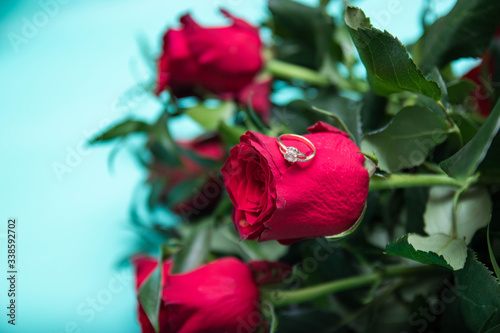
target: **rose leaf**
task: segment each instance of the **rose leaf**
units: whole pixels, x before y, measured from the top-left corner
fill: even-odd
[[[424,162],[430,150],[446,140],[448,128],[443,118],[432,113],[428,108],[417,106],[411,106],[403,109],[392,119],[390,123],[383,128],[375,132],[365,135],[361,142],[361,147],[364,153],[373,154],[379,159],[379,168],[388,172],[395,172],[407,168],[418,166]]]
[[[189,232],[183,243],[180,251],[175,254],[174,258],[174,262],[171,274],[178,274],[187,272],[197,268],[203,264],[207,258],[209,251],[213,221],[210,217],[204,220],[197,222],[196,226],[189,229]]]
[[[463,269],[467,255],[467,247],[464,241],[444,235],[438,234],[430,236],[423,236],[410,233],[399,238],[388,244],[386,248],[386,254],[408,258],[426,264],[433,264],[443,266],[455,270]]]
[[[168,247],[162,247],[159,263],[152,273],[151,273],[147,279],[142,285],[139,291],[139,301],[142,307],[156,332],[159,332],[159,314],[161,301],[162,289],[162,270],[163,266],[162,263],[167,256]]]
[[[493,35],[498,25],[498,18],[500,15],[500,2],[488,0],[458,0],[455,6],[447,15],[440,18],[434,22],[431,26],[426,28],[424,35],[418,40],[411,50],[413,55],[420,67],[424,72],[428,72],[435,66],[442,67],[453,60],[465,57],[477,57],[481,56],[490,43]]]
[[[441,92],[436,82],[426,79],[411,59],[406,49],[401,42],[386,31],[383,32],[373,27],[370,22],[361,9],[354,7],[347,7],[344,19],[360,57],[367,71],[367,80],[374,92],[383,96],[402,91],[409,91],[423,94],[437,100],[441,99]]]
[[[491,218],[492,204],[490,196],[486,188],[482,187],[474,187],[463,193],[459,197],[456,209],[456,237],[465,240],[466,244],[469,244],[476,232],[478,230],[487,226]],[[425,232],[430,235],[438,234],[451,235],[453,230],[453,199],[457,190],[444,187],[433,187],[430,191],[424,215]]]
[[[93,143],[109,141],[118,138],[123,138],[133,133],[146,133],[150,131],[151,127],[152,126],[145,122],[129,119],[114,126],[103,133],[94,138],[89,141],[93,144]]]
[[[223,102],[215,108],[210,108],[204,104],[200,104],[188,109],[184,112],[195,121],[200,124],[203,128],[210,131],[217,130],[221,122],[230,120],[233,115],[236,108],[235,103],[229,101]]]
[[[471,249],[469,253],[467,260],[463,269],[454,272],[456,289],[459,293],[459,298],[460,304],[465,321],[471,330],[478,332],[491,332],[488,330],[497,327],[500,323],[500,285],[498,279],[493,276],[492,273],[484,264],[477,260],[476,255]]]
[[[329,16],[324,13],[324,9],[320,7],[311,7],[298,2],[286,0],[268,0],[268,7],[272,17],[272,27],[278,43],[276,50],[278,59],[312,69],[320,69],[324,60],[325,55],[328,51],[336,58],[341,60],[342,56],[342,49],[331,37],[335,26],[333,20]]]
[[[487,157],[488,151],[492,143],[500,128],[500,102],[498,102],[486,121],[481,127],[475,136],[455,154],[440,163],[441,168],[450,176],[459,179],[465,179],[474,174],[483,160]],[[498,161],[498,156],[488,156],[488,163],[491,163],[493,159],[493,166],[495,160]],[[498,146],[495,146],[495,150],[498,151]]]

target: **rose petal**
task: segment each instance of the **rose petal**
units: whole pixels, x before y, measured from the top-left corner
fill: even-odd
[[[309,162],[291,164],[286,161],[277,144],[276,139],[259,133],[249,132],[240,137],[240,144],[231,150],[231,155],[222,169],[226,188],[235,207],[234,222],[241,236],[249,239],[274,240],[289,244],[304,238],[336,235],[347,230],[357,222],[365,206],[368,190],[369,176],[364,166],[364,156],[359,153],[359,148],[350,140],[348,135],[328,124],[320,122],[309,128],[311,134],[305,135],[315,146],[317,151],[316,156]],[[249,207],[249,188],[245,187],[245,191],[234,192],[239,188],[232,179],[236,177],[230,173],[238,173],[238,170],[249,170],[241,180],[256,186],[265,177],[265,190],[259,202],[260,214],[255,216],[254,199],[251,200],[252,212],[242,211],[241,207]],[[249,147],[260,155],[260,167],[258,172],[246,168]],[[297,147],[301,151],[308,154],[312,151],[305,143],[288,138],[284,139],[285,144]]]
[[[236,332],[240,324],[237,318],[247,318],[253,313],[258,313],[258,306],[259,292],[253,280],[250,269],[243,263],[233,258],[226,258],[217,260],[188,273],[168,276],[166,281],[167,287],[163,291],[162,298],[169,314],[169,327],[173,332],[182,333],[211,332]]]
[[[276,187],[277,195],[277,210],[265,224],[267,228],[261,235],[260,240],[282,240],[333,235],[340,233],[350,228],[358,219],[364,208],[368,192],[369,174],[363,166],[364,156],[355,152],[359,150],[354,143],[345,137],[344,133],[317,133],[305,135],[316,147],[317,151],[316,155],[310,162],[302,163],[296,163],[279,179]]]

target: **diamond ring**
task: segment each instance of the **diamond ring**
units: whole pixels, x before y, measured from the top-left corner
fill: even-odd
[[[294,134],[284,134],[277,137],[277,143],[281,152],[286,160],[291,163],[300,162],[305,162],[310,161],[314,157],[316,153],[316,149],[312,142],[306,138],[302,136]],[[305,144],[312,150],[312,154],[307,155],[299,151],[296,147],[290,146],[285,146],[282,141],[282,139],[292,139],[297,140]]]

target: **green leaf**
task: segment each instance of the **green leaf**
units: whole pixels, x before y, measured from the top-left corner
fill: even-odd
[[[143,284],[140,289],[139,294],[139,300],[147,316],[154,328],[156,332],[159,332],[159,314],[161,299],[162,290],[161,281],[162,283],[161,269],[162,265],[158,265],[158,266],[149,277]]]
[[[150,190],[147,201],[147,206],[150,211],[154,211],[154,210],[160,202],[160,197],[162,193],[165,186],[165,182],[161,180],[156,180],[150,183]]]
[[[225,122],[221,122],[218,131],[224,142],[229,146],[234,146],[238,144],[239,144],[239,140],[240,136],[244,134],[246,131],[244,128],[236,126],[228,126]]]
[[[116,125],[106,131],[98,136],[89,141],[91,143],[109,141],[118,138],[122,138],[127,136],[133,133],[146,133],[150,131],[151,125],[141,121],[134,120],[128,119],[123,122]]]
[[[294,133],[304,133],[309,126],[318,121],[330,122],[332,119],[338,128],[347,132],[356,143],[358,144],[361,136],[360,111],[357,103],[350,99],[339,95],[335,89],[331,88],[322,88],[317,96],[306,101],[300,100],[295,100],[286,105],[286,107],[274,114]]]
[[[210,108],[203,104],[200,104],[196,106],[186,110],[185,113],[207,130],[216,130],[219,126],[221,122],[229,121],[233,116],[236,109],[236,105],[233,102],[227,101],[221,103],[218,107],[214,108]]]
[[[435,66],[442,67],[453,60],[465,57],[477,57],[481,56],[490,43],[493,35],[499,23],[498,18],[500,15],[500,2],[488,0],[458,0],[454,8],[445,16],[440,18],[436,22],[426,29],[425,33],[417,42],[412,49],[412,53],[423,71],[428,72]]]
[[[287,254],[288,247],[280,244],[276,241],[259,242],[247,240],[241,240],[239,235],[232,224],[230,225],[226,225],[218,229],[214,234],[211,241],[211,250],[218,253],[222,253],[226,255],[237,255],[247,260],[259,260],[276,261]]]
[[[219,256],[236,256],[241,258],[246,261],[254,259],[245,255],[240,244],[239,240],[239,236],[233,225],[228,223],[225,223],[218,227],[214,232],[211,238],[210,249],[211,252],[216,254]],[[230,222],[227,218],[225,222]],[[231,211],[233,207],[231,203]]]
[[[168,114],[164,113],[158,118],[156,123],[151,127],[150,137],[148,142],[147,147],[151,152],[155,159],[167,165],[171,166],[180,165],[179,154],[179,149],[176,143],[170,135],[168,124]]]
[[[428,78],[437,84],[441,92],[441,96],[440,101],[445,108],[447,113],[449,113],[449,99],[447,87],[445,82],[441,74],[441,73],[437,67],[433,67],[428,76]]]
[[[463,143],[466,144],[476,135],[480,127],[465,113],[453,113],[451,116],[453,120],[458,127],[463,140]]]
[[[447,116],[443,109],[436,101],[429,97],[421,94],[416,93],[418,94],[413,94],[412,98],[416,98],[414,101],[415,105],[425,107],[427,108],[436,115],[441,117],[446,120]],[[398,107],[398,105],[395,106]]]
[[[492,142],[500,128],[500,103],[497,103],[492,112],[478,132],[471,141],[468,142],[465,146],[452,156],[440,163],[441,168],[450,176],[459,179],[463,180],[474,174],[480,164],[486,156]]]
[[[186,201],[196,195],[198,190],[205,184],[207,180],[204,177],[186,180],[179,183],[170,190],[167,197],[166,201],[166,205],[171,209],[180,204]]]
[[[178,274],[187,272],[195,269],[204,263],[209,253],[209,249],[213,222],[211,218],[207,218],[207,220],[198,222],[195,226],[190,228],[189,233],[182,246],[181,250],[175,255],[174,262],[172,269],[172,274]]]
[[[447,282],[445,282],[448,288],[442,289],[441,300],[446,299],[446,307],[441,317],[443,319],[436,321],[439,326],[439,333],[475,333],[468,328],[461,310],[460,303],[457,297],[458,290],[454,286]],[[421,307],[418,307],[411,310],[417,311]],[[429,308],[428,303],[427,304],[427,308]]]
[[[337,123],[339,124],[341,130],[345,131],[350,137],[354,142],[355,140],[355,139],[353,135],[345,123],[339,115],[322,109],[314,106],[312,106],[312,109],[317,112],[327,115],[331,118]]]
[[[282,123],[292,133],[306,133],[309,126],[320,120],[326,122],[329,120],[328,116],[320,113],[314,112],[311,107],[311,101],[299,100],[293,100],[283,108],[275,109],[274,114],[280,123]]]
[[[365,133],[374,131],[379,129],[385,126],[389,122],[391,118],[386,111],[386,107],[389,100],[385,97],[380,96],[376,94],[371,90],[364,95],[362,107],[360,111],[362,130]],[[433,99],[433,104],[436,104]]]
[[[374,154],[379,160],[379,168],[388,172],[395,172],[407,168],[418,166],[424,162],[430,150],[446,140],[448,127],[444,119],[436,115],[426,108],[418,106],[411,106],[403,109],[397,114],[387,126],[375,132],[365,135],[361,142],[361,148],[365,153]]]
[[[488,190],[483,187],[473,187],[460,195],[456,209],[456,237],[465,240],[466,244],[469,244],[477,230],[486,227],[491,219],[492,203]],[[430,191],[424,215],[425,226],[424,230],[428,235],[441,234],[452,236],[453,230],[453,199],[457,190],[444,187],[433,187]]]
[[[487,240],[488,250],[492,266],[497,277],[498,278],[500,278],[500,268],[495,257],[495,255],[492,248],[490,238],[490,226],[491,220],[489,224],[488,222],[487,233]]]
[[[500,333],[500,325],[496,325],[498,326],[495,326],[491,328],[487,329],[489,330],[485,332],[488,333]]]
[[[156,332],[159,332],[159,314],[161,301],[162,289],[162,265],[165,255],[164,251],[164,247],[162,245],[161,250],[161,254],[159,259],[159,263],[152,273],[151,273],[147,279],[142,285],[139,291],[139,301]]]
[[[354,7],[347,7],[344,19],[362,61],[367,71],[367,79],[372,89],[379,95],[386,96],[392,93],[404,91],[410,91],[420,93],[429,96],[435,100],[439,100],[441,96],[441,91],[436,83],[426,79],[410,58],[408,52],[398,39],[394,37],[386,31],[383,32],[373,27],[370,22],[361,9]]]
[[[493,140],[487,153],[486,156],[478,167],[478,171],[485,175],[491,175],[496,176],[500,175],[500,132],[497,132],[497,134]]]
[[[340,96],[338,92],[331,89],[322,89],[315,98],[310,100],[311,105],[318,107],[324,110],[328,110],[327,114],[331,117],[338,120],[350,135],[353,140],[356,144],[359,144],[361,137],[361,120],[359,104],[348,98]]]
[[[467,255],[467,247],[464,241],[447,236],[438,234],[429,236],[422,236],[410,233],[399,238],[387,245],[386,250],[386,255],[393,255],[408,258],[426,264],[434,264],[443,266],[455,270],[463,269]]]
[[[294,1],[286,0],[269,0],[268,5],[273,21],[272,26],[276,39],[277,46],[276,50],[278,59],[314,69],[320,69],[325,55],[329,49],[334,47],[333,36],[334,24],[332,18],[326,15],[323,9],[319,7],[311,7]]]
[[[475,89],[477,85],[473,82],[469,80],[461,80],[459,81],[451,82],[447,84],[448,95],[450,103],[455,104],[460,104],[464,102],[466,98],[470,96],[471,92]]]
[[[500,287],[499,282],[483,264],[477,260],[475,253],[470,249],[464,269],[454,272],[456,288],[460,293],[459,298],[464,318],[469,328],[475,332],[484,332],[500,324]]]
[[[254,241],[244,240],[239,242],[242,249],[245,254],[252,260],[259,260],[276,261],[280,258],[286,255],[288,247],[280,244],[276,241],[271,241],[259,243]]]

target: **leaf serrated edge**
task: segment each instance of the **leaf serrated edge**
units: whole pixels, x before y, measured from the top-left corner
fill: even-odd
[[[413,251],[417,253],[428,254],[434,255],[443,260],[445,264],[443,265],[436,263],[428,263],[426,264],[430,264],[442,266],[450,269],[454,271],[456,270],[448,263],[448,262],[444,257],[443,255],[432,251],[424,251],[415,249],[415,247],[408,240],[408,238],[411,233],[408,233],[387,244],[386,247],[386,251],[384,251],[385,256],[386,255],[391,255],[410,259],[417,262],[422,262],[419,260],[417,260],[415,255],[411,254],[411,258],[399,255],[387,253],[387,246],[392,245],[402,241],[405,241],[407,245],[409,245]]]

